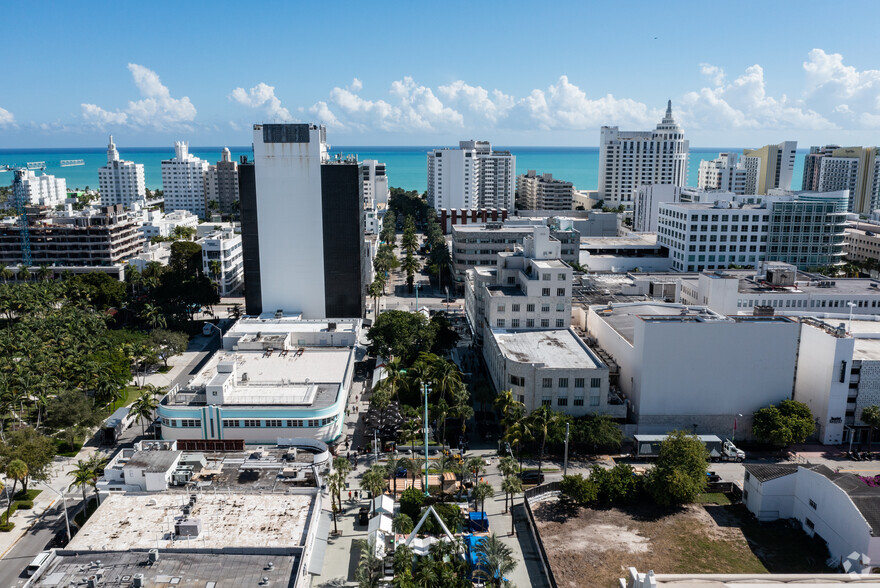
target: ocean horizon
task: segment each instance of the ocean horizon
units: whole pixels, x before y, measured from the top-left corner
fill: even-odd
[[[578,190],[596,190],[598,185],[599,147],[549,147],[499,146],[494,149],[510,151],[516,158],[516,168],[518,175],[532,169],[539,173],[550,173],[556,178],[572,182]],[[66,179],[68,188],[98,188],[98,169],[106,164],[106,147],[86,148],[0,149],[0,166],[22,166],[32,162],[46,162],[45,172]],[[427,183],[426,154],[439,146],[331,146],[330,154],[355,154],[360,160],[375,159],[386,164],[389,186],[425,192]],[[161,189],[161,161],[174,157],[174,147],[154,147],[126,148],[117,146],[121,158],[144,164],[146,185],[150,190]],[[688,185],[696,186],[699,161],[716,159],[721,152],[742,152],[742,148],[706,148],[691,148],[688,173]],[[222,146],[191,146],[189,152],[213,164],[220,160]],[[803,166],[807,149],[798,149],[796,157],[791,189],[801,189]],[[253,157],[252,146],[229,146],[233,160],[238,161],[241,156]],[[83,159],[86,165],[60,168],[60,160]],[[5,181],[0,175],[0,185],[10,185],[12,180],[11,175]]]

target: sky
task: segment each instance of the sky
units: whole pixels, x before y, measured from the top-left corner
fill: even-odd
[[[4,82],[0,87],[0,148],[102,147],[111,132],[120,147],[163,146],[184,138],[194,145],[248,145],[252,139],[251,124],[262,122],[313,122],[326,124],[330,144],[359,146],[449,145],[470,137],[508,146],[596,146],[601,125],[617,125],[623,130],[651,129],[660,121],[668,98],[693,147],[745,147],[796,139],[801,147],[821,144],[876,145],[880,136],[880,61],[877,42],[880,2],[854,0],[839,4],[811,0],[767,2],[524,2],[446,1],[435,3],[405,1],[169,2],[35,2],[14,2],[5,7],[3,45]]]

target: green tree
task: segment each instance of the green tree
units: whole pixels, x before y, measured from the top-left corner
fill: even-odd
[[[411,520],[416,520],[420,515],[425,498],[423,491],[411,486],[402,492],[399,502],[399,513],[409,516]]]
[[[515,495],[523,491],[522,481],[516,475],[508,475],[503,479],[501,488],[505,495],[505,513],[508,513],[508,497],[512,500]]]
[[[202,271],[202,248],[199,244],[189,241],[179,241],[171,244],[170,251],[169,266],[172,271],[177,272],[187,277],[201,275]]]
[[[395,310],[389,310],[378,316],[368,332],[368,336],[370,340],[369,350],[371,354],[383,357],[401,357],[405,363],[411,363],[421,351],[430,351],[436,334],[428,325],[428,320],[421,314]]]
[[[395,533],[407,535],[411,533],[414,527],[414,521],[410,516],[404,513],[399,513],[392,519],[392,529]]]
[[[869,442],[869,450],[871,447],[875,429],[880,428],[880,406],[872,405],[862,409],[862,412],[859,419],[870,427]]]
[[[373,465],[363,476],[361,483],[361,487],[369,492],[373,498],[371,502],[373,515],[375,513],[375,498],[382,495],[387,487],[387,481],[385,478],[385,467],[378,465]]]
[[[575,420],[571,429],[571,440],[576,443],[582,443],[591,447],[594,452],[601,450],[610,451],[618,451],[622,443],[623,434],[620,428],[609,415],[600,415],[595,413]]]
[[[145,422],[151,422],[159,405],[159,401],[150,390],[144,390],[132,404],[130,408],[131,413],[135,416],[137,421],[142,427],[142,435],[145,435]]]
[[[92,466],[88,460],[78,460],[76,466],[67,474],[74,479],[68,488],[79,487],[82,491],[84,512],[87,512],[88,507],[87,492],[87,488],[91,485],[91,481],[94,475]]]
[[[806,404],[792,400],[783,400],[778,407],[774,405],[760,409],[754,413],[753,424],[753,434],[759,439],[779,447],[783,447],[804,442],[808,436],[814,432],[816,425],[810,410]]]
[[[171,233],[172,239],[190,241],[195,237],[197,233],[197,229],[195,227],[183,226],[175,226]]]
[[[29,480],[44,481],[48,479],[52,461],[55,455],[55,445],[51,439],[39,433],[29,426],[6,434],[5,442],[0,442],[0,456],[6,464],[17,459],[25,463],[28,471],[22,482],[23,489],[27,491]]]
[[[529,418],[535,432],[541,435],[542,441],[539,456],[539,472],[542,471],[542,464],[546,441],[549,431],[556,422],[561,418],[560,413],[553,411],[551,407],[547,405],[543,405],[533,411]]]
[[[609,470],[595,464],[591,469],[590,480],[594,482],[598,490],[598,495],[597,499],[600,503],[608,505],[619,505],[631,502],[636,499],[639,489],[639,480],[632,467],[627,464],[619,463]]]
[[[362,539],[355,541],[355,545],[360,549],[360,555],[357,569],[355,573],[355,580],[358,584],[358,588],[378,588],[384,575],[383,560],[376,555],[376,546],[374,537],[366,540]]]
[[[705,445],[698,437],[679,430],[671,432],[661,444],[658,458],[655,466],[648,475],[647,486],[655,501],[660,505],[667,506],[692,502],[701,493],[705,491],[707,484],[707,470],[709,455]]]
[[[5,468],[5,473],[8,479],[13,479],[13,488],[10,496],[15,496],[17,483],[21,482],[24,486],[24,481],[28,478],[29,471],[26,463],[20,459],[12,459],[7,464]],[[6,520],[8,524],[12,502],[11,497],[7,505],[7,513]]]
[[[148,303],[144,305],[139,317],[146,322],[153,330],[157,329],[167,327],[167,321],[162,311],[158,306]]]
[[[125,284],[103,272],[92,272],[71,276],[65,280],[64,284],[70,293],[79,296],[84,296],[95,308],[103,310],[113,307],[120,308],[125,300]]]
[[[581,474],[563,476],[560,486],[560,491],[562,495],[580,504],[587,505],[596,502],[598,498],[599,490],[595,480],[590,478],[586,478]]]
[[[154,329],[150,334],[149,341],[157,357],[162,360],[163,364],[167,369],[169,358],[183,354],[186,350],[188,346],[189,340],[188,336],[182,332],[171,331],[164,329]]]
[[[502,585],[503,578],[518,566],[512,549],[498,538],[494,532],[484,538],[476,545],[477,565],[492,585],[497,587]]]
[[[472,491],[472,495],[475,505],[475,510],[485,511],[485,499],[490,498],[494,496],[494,490],[491,485],[485,482],[477,482]],[[481,508],[477,508],[479,504]]]

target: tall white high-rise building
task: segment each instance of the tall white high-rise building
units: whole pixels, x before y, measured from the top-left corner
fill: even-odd
[[[388,180],[385,163],[378,162],[377,160],[363,160],[360,164],[363,186],[364,203],[368,199],[372,199],[376,207],[383,208],[387,205],[389,197],[389,189]]]
[[[130,161],[121,160],[111,134],[107,151],[107,165],[98,169],[100,200],[102,205],[107,206],[118,204],[122,204],[129,208],[133,201],[146,200],[144,165]]]
[[[868,214],[880,207],[880,159],[877,147],[837,147],[818,160],[818,178],[815,187],[821,192],[849,190],[850,198],[848,207],[850,212],[861,214]]]
[[[206,180],[208,169],[208,163],[193,155],[188,152],[188,142],[178,140],[175,144],[175,157],[161,162],[162,179],[165,205],[165,210],[186,210],[195,214],[200,218],[206,218]]]
[[[246,312],[253,315],[277,312],[300,314],[306,319],[363,317],[365,299],[363,207],[361,169],[355,157],[329,159],[325,127],[308,124],[256,124],[253,132],[254,162],[239,165],[242,238],[244,257]]]
[[[442,209],[469,209],[492,208],[513,210],[515,191],[515,156],[508,151],[493,151],[489,141],[460,141],[458,149],[436,149],[427,154],[427,202],[438,212]]]
[[[689,141],[684,138],[684,132],[673,118],[671,104],[669,100],[665,116],[653,131],[621,131],[615,126],[602,126],[600,136],[600,150],[598,196],[607,205],[623,205],[631,209],[634,190],[643,185],[656,184],[670,184],[682,187],[686,184],[689,152]]]
[[[700,162],[698,173],[698,188],[708,190],[719,190],[742,195],[755,193],[756,185],[748,183],[750,175],[745,166],[735,153],[720,153],[718,158],[714,160],[704,160]],[[754,179],[754,173],[750,176]]]
[[[22,170],[20,174],[20,181],[13,182],[13,202],[34,205],[53,207],[64,203],[67,197],[66,179],[43,173],[38,176],[31,170]]]
[[[209,166],[206,177],[206,196],[209,210],[231,215],[239,198],[238,163],[231,160],[231,151],[225,147],[222,151],[221,160],[215,165]]]

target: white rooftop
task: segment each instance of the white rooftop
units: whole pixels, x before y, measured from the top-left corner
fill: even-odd
[[[602,363],[591,353],[575,333],[571,329],[524,331],[517,331],[502,329],[491,329],[491,335],[506,358],[517,362],[542,364],[549,368],[580,368],[587,369],[603,367]]]
[[[273,312],[268,312],[258,317],[243,317],[225,334],[229,336],[238,336],[248,333],[284,333],[282,334],[301,332],[331,332],[331,325],[333,331],[343,333],[353,333],[359,325],[359,321],[349,319],[329,320],[325,319],[315,320],[302,319],[299,315],[286,316],[276,319]]]
[[[172,538],[175,522],[185,518],[180,507],[190,499],[187,493],[112,494],[102,502],[101,506],[69,544],[67,550],[82,550],[111,549],[118,551],[189,546],[208,549],[230,547],[288,547],[301,545],[313,500],[313,495],[293,494],[229,494],[223,493],[200,493],[188,519],[200,519],[201,531],[198,537],[187,539]]]

